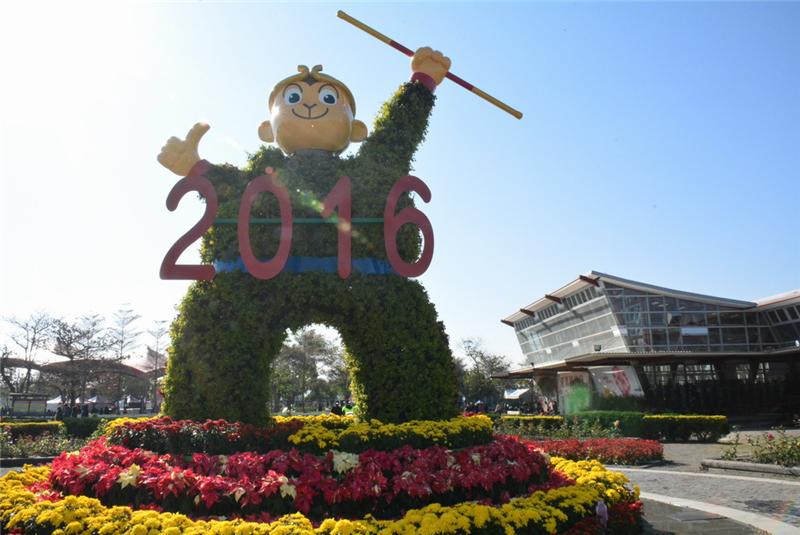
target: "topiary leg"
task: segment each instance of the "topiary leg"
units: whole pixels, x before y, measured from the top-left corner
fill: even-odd
[[[400,422],[417,419],[445,419],[456,415],[456,387],[453,359],[442,323],[437,321],[436,311],[422,285],[415,281],[396,276],[352,277],[350,293],[353,303],[353,316],[339,328],[350,355],[349,365],[358,409],[361,416],[388,422]]]
[[[262,424],[268,419],[269,383],[269,365],[278,353],[285,337],[285,329],[269,329],[280,307],[272,306],[265,299],[263,282],[243,273],[222,274],[212,281],[200,281],[192,285],[180,305],[179,316],[172,325],[172,340],[164,389],[164,412],[172,417],[202,420],[208,418]]]

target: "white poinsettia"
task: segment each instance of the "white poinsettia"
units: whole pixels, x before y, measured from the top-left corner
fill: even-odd
[[[332,450],[333,456],[333,468],[338,473],[344,473],[349,471],[359,465],[359,455],[357,454]]]
[[[129,485],[136,486],[136,481],[139,475],[141,470],[139,466],[135,463],[130,465],[130,466],[127,470],[120,472],[117,481],[123,489]]]
[[[280,492],[282,497],[286,497],[291,496],[294,500],[296,497],[296,490],[295,486],[287,483],[285,483],[280,486]]]

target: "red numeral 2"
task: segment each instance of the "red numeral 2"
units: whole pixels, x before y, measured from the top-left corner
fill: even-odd
[[[191,174],[177,182],[170,192],[166,202],[168,210],[174,211],[185,194],[191,191],[198,191],[206,199],[206,209],[201,219],[191,229],[178,239],[168,251],[162,262],[160,270],[160,279],[212,280],[216,273],[215,268],[211,265],[179,265],[175,263],[187,247],[198,239],[213,225],[218,209],[218,200],[216,191],[208,179],[198,174]]]

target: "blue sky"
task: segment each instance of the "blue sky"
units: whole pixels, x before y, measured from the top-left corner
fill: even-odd
[[[369,125],[382,102],[409,76],[408,58],[336,18],[340,8],[411,48],[429,44],[453,58],[453,72],[526,113],[520,122],[448,81],[440,87],[428,137],[417,155],[414,172],[432,188],[433,200],[422,208],[433,223],[437,247],[430,270],[421,278],[446,325],[452,344],[469,335],[484,338],[487,348],[519,363],[521,354],[512,331],[498,320],[591,269],[669,287],[749,300],[800,287],[800,102],[800,3],[575,3],[315,4],[217,3],[96,5],[15,3],[2,4],[0,42],[7,58],[0,98],[1,255],[0,315],[24,315],[37,308],[64,315],[111,311],[128,302],[143,316],[142,327],[157,319],[170,319],[188,283],[158,279],[160,261],[172,243],[198,219],[203,206],[186,198],[175,213],[163,204],[176,178],[154,159],[167,137],[184,134],[199,119],[213,126],[200,145],[201,157],[241,165],[260,144],[255,129],[267,117],[266,98],[273,84],[294,71],[297,64],[323,64],[326,71],[347,83],[358,101],[358,116]]]

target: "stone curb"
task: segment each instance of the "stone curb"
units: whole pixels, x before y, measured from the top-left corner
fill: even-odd
[[[736,470],[772,474],[794,476],[800,476],[800,467],[786,467],[777,465],[738,461],[732,461],[713,459],[703,459],[700,464],[701,470],[707,470],[711,468],[730,470]]]
[[[26,464],[37,465],[45,464],[51,462],[56,457],[28,457],[24,458],[4,458],[0,459],[0,467],[4,468],[13,467],[20,467]]]

